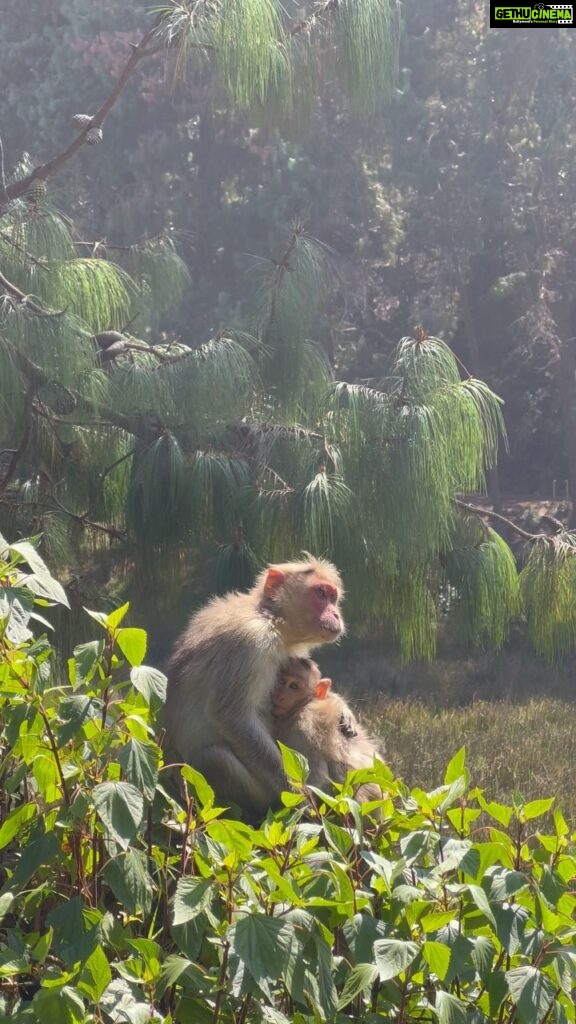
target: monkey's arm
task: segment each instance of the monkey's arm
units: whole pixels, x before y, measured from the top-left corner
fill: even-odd
[[[234,754],[254,779],[256,788],[265,790],[270,794],[277,795],[287,784],[279,750],[259,715],[237,714],[229,709],[227,713],[220,712],[219,729],[222,737]]]

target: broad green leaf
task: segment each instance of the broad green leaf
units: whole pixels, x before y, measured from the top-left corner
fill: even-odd
[[[147,643],[147,635],[145,630],[137,628],[124,628],[119,630],[116,636],[116,643],[131,666],[138,667],[141,665],[146,653]]]
[[[60,848],[59,843],[53,832],[41,834],[36,838],[29,839],[19,852],[19,857],[11,881],[11,888],[17,891],[19,887],[23,887],[40,868],[51,863],[58,856]]]
[[[491,973],[496,953],[496,948],[492,941],[484,936],[478,935],[470,938],[472,945],[471,957],[475,967],[483,984],[486,984]]]
[[[0,950],[0,977],[8,977],[19,974],[29,974],[32,968],[30,961],[25,956],[18,956],[14,950],[4,948]]]
[[[205,808],[214,806],[215,792],[200,772],[189,765],[182,765],[180,771],[183,779],[188,783],[192,785],[194,789],[201,806]]]
[[[131,983],[121,978],[117,978],[112,981],[103,994],[100,1001],[100,1005],[113,1021],[120,1024],[150,1024],[150,1004],[137,985]]]
[[[554,1001],[555,993],[555,987],[551,980],[538,969],[530,965],[525,965],[506,972],[506,979],[511,996],[518,1009],[518,1013],[522,1024],[540,1024]]]
[[[490,882],[490,887],[489,898],[493,901],[500,901],[505,900],[527,886],[529,882],[528,878],[524,873],[504,867],[496,866],[487,871],[486,877]]]
[[[32,632],[29,627],[30,613],[23,605],[19,598],[8,601],[4,595],[0,593],[0,620],[5,621],[5,627],[4,632],[9,641],[16,646],[26,643],[32,636]]]
[[[109,613],[106,620],[107,626],[111,632],[116,630],[127,613],[130,606],[129,602],[127,602],[110,613]]]
[[[521,816],[523,820],[527,821],[541,816],[547,813],[555,802],[555,798],[545,799],[535,800],[524,804]]]
[[[208,823],[206,827],[206,834],[230,850],[234,850],[243,858],[248,858],[254,848],[254,832],[250,827],[241,822],[229,820],[215,820]]]
[[[434,941],[425,941],[422,946],[422,954],[431,971],[443,982],[446,977],[450,965],[451,953],[450,948],[442,943]]]
[[[136,666],[131,669],[130,678],[133,685],[150,705],[154,699],[164,704],[166,697],[166,692],[167,680],[165,675],[158,670],[147,666]]]
[[[149,801],[153,799],[158,777],[158,771],[160,752],[156,746],[150,743],[145,743],[131,737],[119,751],[118,760],[123,769],[126,780],[142,792]]]
[[[489,921],[493,928],[496,929],[496,921],[487,896],[485,892],[480,886],[472,885],[468,885],[467,888],[475,904]]]
[[[182,878],[178,880],[173,902],[173,924],[177,926],[189,922],[209,908],[214,896],[214,884],[209,880],[197,878]]]
[[[106,956],[101,946],[97,946],[82,967],[77,984],[79,989],[94,1002],[99,1002],[100,998],[112,979],[112,972]]]
[[[358,914],[352,918],[345,921],[342,927],[344,936],[356,963],[371,963],[373,959],[373,949],[375,940],[386,937],[386,925],[369,914]]]
[[[514,808],[494,802],[487,802],[479,791],[477,797],[479,803],[483,810],[491,817],[507,828],[510,822]]]
[[[31,803],[27,803],[10,812],[0,828],[0,849],[2,849],[12,841],[19,833],[22,828],[37,815],[37,809],[35,805]]]
[[[284,769],[288,778],[289,779],[299,783],[304,783],[309,773],[309,766],[306,758],[290,748],[279,742],[280,752],[281,752]]]
[[[69,679],[73,686],[83,682],[89,682],[93,677],[104,652],[105,644],[104,639],[97,641],[92,641],[79,645],[74,648],[74,655],[68,662]]]
[[[370,988],[379,976],[378,968],[371,964],[361,963],[352,968],[348,975],[341,993],[338,1004],[339,1008],[343,1008],[359,994]]]
[[[438,1018],[440,1024],[467,1024],[468,1016],[466,1006],[461,1000],[447,992],[441,990],[436,993],[436,1001],[434,1011]]]
[[[288,958],[295,955],[295,950],[299,948],[294,927],[291,923],[261,915],[247,915],[238,921],[229,931],[228,935],[231,947],[242,962],[247,968],[257,984],[265,984],[279,977],[286,970]]]
[[[93,791],[94,804],[99,817],[105,829],[107,837],[120,845],[125,851],[135,838],[142,821],[144,812],[144,800],[142,795],[131,783],[121,782],[105,782],[96,786]]]
[[[419,946],[413,942],[394,939],[379,939],[374,942],[374,959],[379,972],[381,981],[386,981],[398,976],[413,962],[419,952]]]
[[[37,597],[43,599],[51,604],[60,604],[66,607],[70,606],[66,595],[64,589],[61,584],[50,576],[39,576],[34,574],[25,576],[25,586]]]
[[[63,960],[68,967],[80,961],[85,961],[89,958],[100,943],[100,929],[97,923],[102,917],[98,912],[88,912],[81,897],[75,897],[66,902],[61,902],[50,911],[47,916],[47,922],[53,930],[52,952]]]
[[[161,971],[161,977],[156,987],[156,996],[161,999],[167,990],[183,979],[192,987],[202,987],[206,982],[206,973],[203,967],[187,958],[174,954],[170,954],[164,960]]]
[[[38,1019],[43,1024],[81,1024],[85,1019],[85,1011],[84,1002],[79,992],[70,986],[66,985],[57,989],[42,988],[35,994],[32,1005]]]
[[[150,910],[155,890],[155,886],[149,873],[145,854],[138,850],[131,849],[126,852],[119,854],[108,861],[103,870],[103,877],[121,905],[125,906],[129,913],[136,915],[146,915]]]
[[[444,778],[445,784],[449,785],[461,777],[465,775],[466,769],[465,765],[466,759],[466,749],[463,745],[452,758],[447,766]]]

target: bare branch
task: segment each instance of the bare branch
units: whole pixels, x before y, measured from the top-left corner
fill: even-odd
[[[534,541],[542,539],[550,540],[550,534],[542,532],[538,533],[532,533],[525,530],[519,526],[512,520],[492,510],[463,501],[455,497],[454,502],[456,506],[466,511],[479,516],[495,520],[504,524],[524,539],[530,541]],[[558,534],[566,531],[564,527],[558,520],[554,520],[557,535]]]
[[[13,284],[0,272],[0,284],[6,292],[14,297],[35,315],[48,318],[61,317],[65,311],[53,311],[47,310],[38,304]]]
[[[138,44],[131,44],[131,54],[122,72],[110,94],[92,118],[91,122],[84,127],[66,148],[46,163],[36,167],[25,177],[13,183],[3,190],[5,199],[13,200],[25,194],[34,180],[39,179],[46,181],[54,177],[69,160],[84,146],[87,134],[94,126],[101,126],[112,109],[135,71],[141,60],[161,50],[163,45],[150,45],[157,36],[158,21],[144,36]]]

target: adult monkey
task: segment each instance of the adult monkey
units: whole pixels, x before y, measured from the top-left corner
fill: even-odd
[[[168,750],[202,772],[219,795],[228,802],[234,802],[249,814],[260,815],[276,800],[286,783],[279,750],[272,736],[271,696],[276,684],[279,667],[288,656],[306,656],[311,648],[336,640],[345,629],[340,611],[342,588],[340,576],[332,564],[319,558],[269,566],[248,593],[233,593],[213,599],[194,616],[178,642],[169,664],[165,727]]]

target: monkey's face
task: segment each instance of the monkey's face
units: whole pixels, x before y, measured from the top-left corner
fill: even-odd
[[[310,668],[304,669],[300,660],[295,658],[289,658],[280,672],[276,686],[272,696],[272,712],[275,717],[284,717],[309,703],[316,695],[317,688],[321,678],[320,670],[314,662],[310,662]]]
[[[336,640],[343,631],[344,626],[339,607],[340,598],[337,588],[317,575],[310,580],[305,596],[310,623],[314,632],[312,639],[323,642]]]
[[[265,606],[277,617],[277,627],[289,649],[302,645],[308,647],[336,640],[344,630],[340,607],[341,594],[339,577],[335,569],[328,564],[324,566],[295,562],[293,566],[273,566],[268,569],[263,580],[263,598]]]

